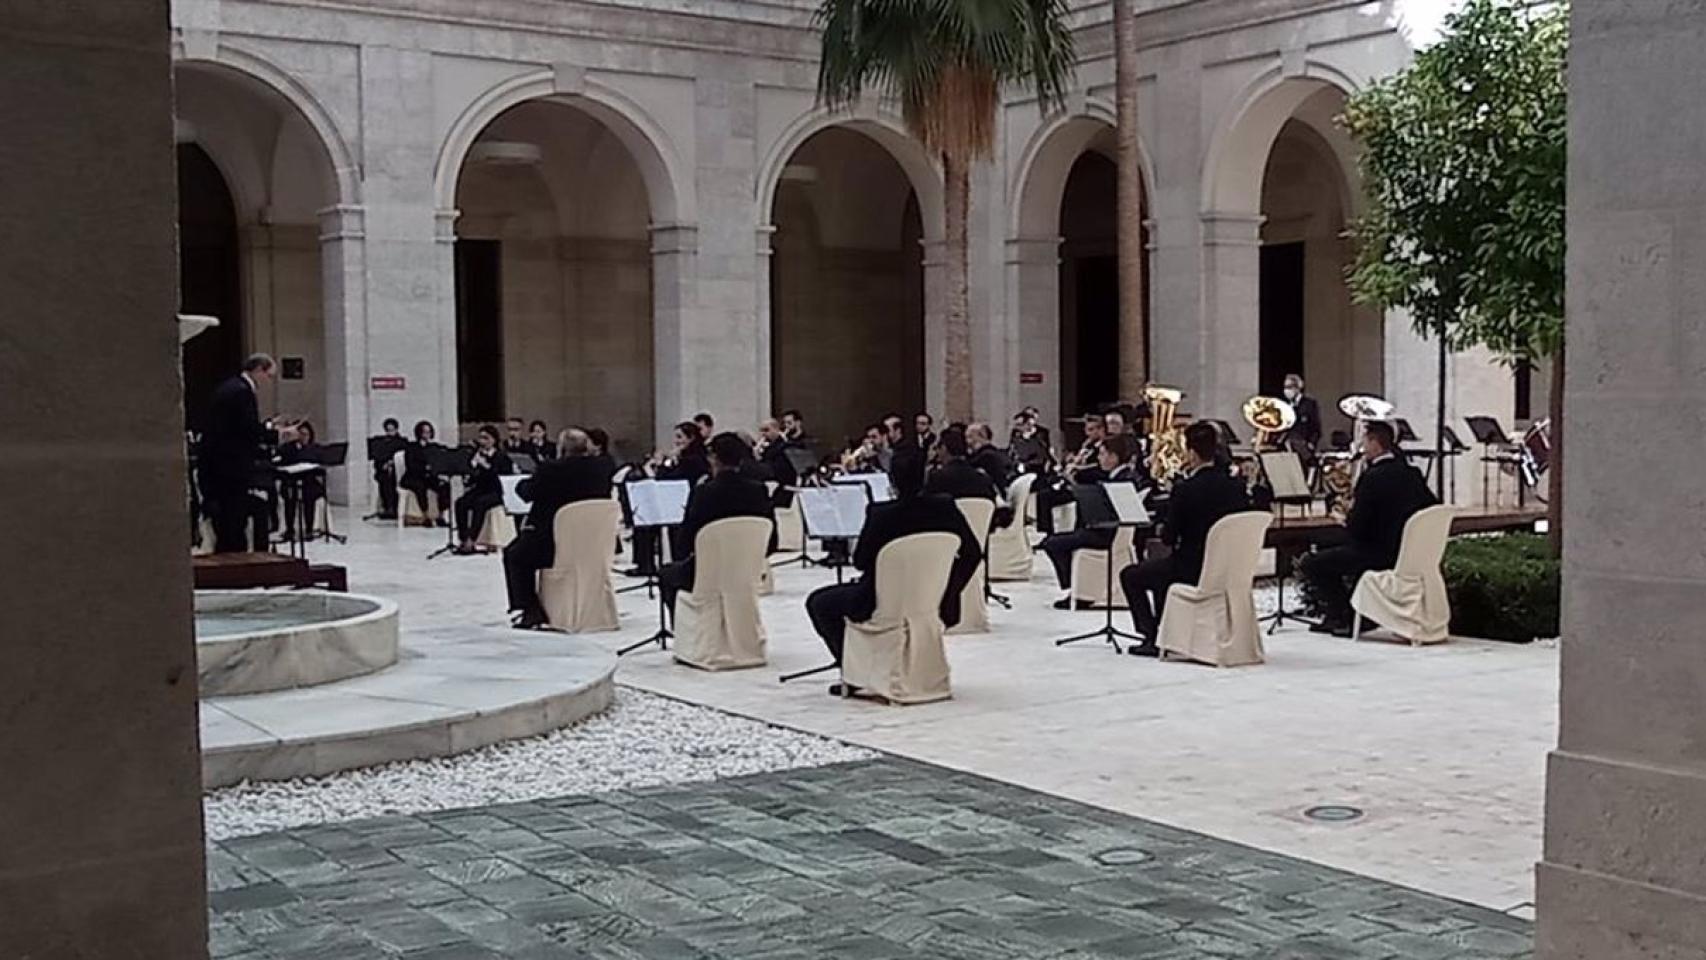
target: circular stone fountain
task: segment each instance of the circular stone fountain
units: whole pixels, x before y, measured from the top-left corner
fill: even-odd
[[[395,603],[381,598],[353,594],[304,590],[290,592],[196,591],[195,616],[200,694],[204,697],[250,694],[324,684],[378,671],[398,662],[398,610]]]

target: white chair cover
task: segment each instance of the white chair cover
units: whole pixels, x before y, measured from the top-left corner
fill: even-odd
[[[761,570],[758,585],[758,593],[760,597],[773,595],[775,591],[775,578],[774,571],[767,558]]]
[[[1037,475],[1028,473],[1016,478],[1009,487],[1007,501],[1013,512],[1014,519],[1007,527],[993,530],[988,543],[987,574],[992,581],[1029,581],[1032,574],[1033,553],[1025,522],[1031,508],[1032,490]]]
[[[914,704],[950,698],[949,668],[945,656],[940,606],[960,540],[950,533],[922,533],[902,537],[885,545],[878,555],[875,572],[877,607],[869,622],[848,622],[842,662],[842,680],[896,704]]]
[[[570,633],[617,630],[619,626],[614,592],[610,582],[609,552],[620,514],[619,505],[614,500],[596,499],[569,504],[559,509],[553,519],[555,546],[553,567],[540,571],[539,597],[552,627]]]
[[[1438,643],[1448,640],[1451,611],[1441,567],[1455,509],[1444,504],[1417,511],[1406,523],[1395,568],[1387,571],[1368,571],[1359,579],[1351,599],[1352,609],[1357,612],[1355,635],[1360,638],[1361,617],[1365,616],[1414,645]]]
[[[759,610],[758,589],[761,573],[769,568],[765,557],[772,526],[766,519],[754,517],[731,517],[709,523],[695,536],[694,557],[695,574],[693,590],[677,597],[674,630],[676,637],[675,660],[708,671],[762,666],[766,661],[766,635]]]
[[[1252,583],[1272,514],[1266,511],[1246,511],[1225,516],[1211,528],[1206,542],[1203,569],[1197,585],[1175,584],[1169,588],[1157,640],[1163,656],[1174,654],[1187,659],[1222,667],[1262,663],[1265,657],[1253,597]]]
[[[787,507],[776,509],[776,516],[779,551],[784,551],[797,553],[804,551],[806,542],[802,511],[797,496],[791,498]]]
[[[488,509],[479,532],[475,540],[475,546],[488,550],[501,550],[514,540],[517,534],[514,522],[502,505]]]
[[[961,600],[961,620],[947,633],[954,634],[987,633],[990,627],[985,585],[987,573],[987,554],[963,590]],[[988,543],[995,507],[994,501],[980,498],[957,498],[956,503],[980,543]]]
[[[1079,549],[1073,553],[1071,563],[1071,595],[1077,602],[1099,608],[1111,602],[1115,609],[1125,609],[1124,595],[1118,588],[1118,571],[1135,561],[1135,527],[1123,526],[1116,530],[1111,550]],[[1115,565],[1113,573],[1114,596],[1108,597],[1109,579],[1107,564],[1111,555]]]

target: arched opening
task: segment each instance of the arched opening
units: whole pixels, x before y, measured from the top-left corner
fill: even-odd
[[[183,350],[186,421],[197,427],[214,386],[235,372],[244,352],[265,351],[280,359],[280,377],[261,399],[263,409],[314,420],[324,438],[344,439],[341,428],[326,424],[329,394],[346,388],[327,368],[319,213],[340,201],[330,155],[312,125],[283,95],[252,76],[219,64],[189,60],[175,66],[178,154],[181,310],[218,316],[221,326],[190,341]]]
[[[1123,399],[1119,388],[1121,367],[1118,240],[1117,168],[1112,156],[1112,129],[1107,129],[1104,143],[1084,152],[1074,161],[1063,191],[1060,206],[1060,324],[1060,404],[1067,416]],[[1149,272],[1144,273],[1144,300],[1148,303]],[[1148,229],[1141,231],[1147,248]]]
[[[221,323],[184,344],[182,360],[186,423],[190,430],[202,430],[206,401],[221,380],[232,375],[243,357],[241,267],[236,207],[225,179],[207,152],[195,143],[181,143],[177,148],[180,303],[181,312],[219,317]]]
[[[1261,185],[1261,241],[1258,303],[1259,335],[1258,391],[1277,396],[1286,373],[1302,373],[1311,393],[1324,401],[1324,415],[1330,423],[1338,417],[1334,400],[1348,392],[1382,393],[1382,326],[1378,311],[1354,304],[1345,277],[1354,255],[1345,234],[1352,198],[1348,171],[1329,136],[1339,135],[1330,118],[1342,110],[1343,94],[1326,86],[1301,103],[1279,129],[1268,152]]]
[[[826,445],[839,444],[886,411],[921,411],[925,402],[923,225],[918,199],[904,170],[887,150],[870,137],[851,129],[831,126],[809,137],[789,158],[778,181],[772,208],[771,310],[772,394],[774,409],[798,408],[807,417],[809,429]]]
[[[648,192],[634,157],[610,128],[587,112],[563,102],[533,99],[504,111],[480,132],[462,161],[456,182],[455,298],[457,338],[458,418],[465,427],[512,417],[546,420],[553,430],[566,424],[602,425],[629,454],[649,451],[654,403],[652,284]]]

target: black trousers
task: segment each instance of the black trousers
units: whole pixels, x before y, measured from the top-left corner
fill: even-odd
[[[657,572],[658,552],[660,541],[659,528],[654,526],[634,528],[632,542],[634,565],[642,575],[652,575]],[[669,527],[671,557],[682,558],[687,554],[687,544],[679,526]]]
[[[1054,508],[1074,501],[1070,488],[1061,488],[1044,484],[1040,477],[1034,488],[1036,500],[1036,526],[1039,532],[1046,534],[1054,534]]]
[[[487,513],[490,509],[503,505],[502,493],[477,493],[471,492],[465,494],[456,501],[454,511],[458,536],[463,541],[471,541],[478,533]]]
[[[294,498],[286,497],[287,505],[284,511],[284,525],[287,539],[294,539],[297,509],[300,510],[308,529],[303,532],[306,537],[313,534],[318,503],[325,498],[325,481],[317,477],[308,477],[299,484],[299,498],[295,498],[296,509],[290,508]]]
[[[1350,597],[1358,578],[1366,571],[1388,567],[1356,546],[1347,544],[1309,554],[1299,559],[1298,570],[1307,590],[1321,607],[1324,622],[1334,625],[1350,624],[1352,615]]]
[[[415,496],[422,514],[428,514],[430,510],[428,504],[428,491],[432,493],[441,516],[451,510],[451,487],[449,481],[442,477],[426,477],[418,475],[405,475],[400,482],[401,487],[412,492]]]
[[[379,511],[380,516],[386,518],[394,518],[397,514],[399,506],[398,482],[393,465],[389,462],[379,462],[374,464],[374,476],[378,487],[380,500]]]
[[[1105,550],[1112,544],[1112,533],[1107,530],[1077,530],[1068,532],[1052,534],[1042,541],[1041,548],[1053,565],[1062,589],[1071,589],[1071,574],[1072,556],[1078,549],[1090,549]]]
[[[834,662],[840,665],[844,646],[847,617],[857,600],[862,588],[856,582],[821,587],[811,593],[805,602],[808,616],[815,630],[823,640]]]
[[[1132,616],[1135,632],[1152,641],[1156,638],[1160,619],[1163,614],[1167,590],[1175,583],[1186,582],[1179,572],[1172,556],[1157,558],[1126,566],[1119,572],[1119,581]]]
[[[508,609],[512,612],[531,612],[540,610],[537,579],[538,571],[550,567],[554,560],[554,548],[544,532],[530,528],[523,530],[502,552],[508,598]]]
[[[657,573],[658,583],[663,602],[673,615],[676,599],[680,592],[693,590],[695,578],[693,557],[677,562],[667,563],[660,567]]]
[[[208,511],[215,534],[214,552],[219,553],[235,553],[267,550],[269,543],[271,510],[266,502],[250,496],[244,483],[233,487],[224,487],[208,492],[208,497],[203,506]],[[251,525],[255,533],[251,546],[250,533]]]

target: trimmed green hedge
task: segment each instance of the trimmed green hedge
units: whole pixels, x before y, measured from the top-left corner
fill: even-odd
[[[1560,563],[1551,556],[1546,537],[1533,534],[1511,534],[1495,536],[1459,538],[1449,541],[1442,566],[1452,609],[1451,634],[1457,636],[1520,642],[1557,637],[1560,632]]]

